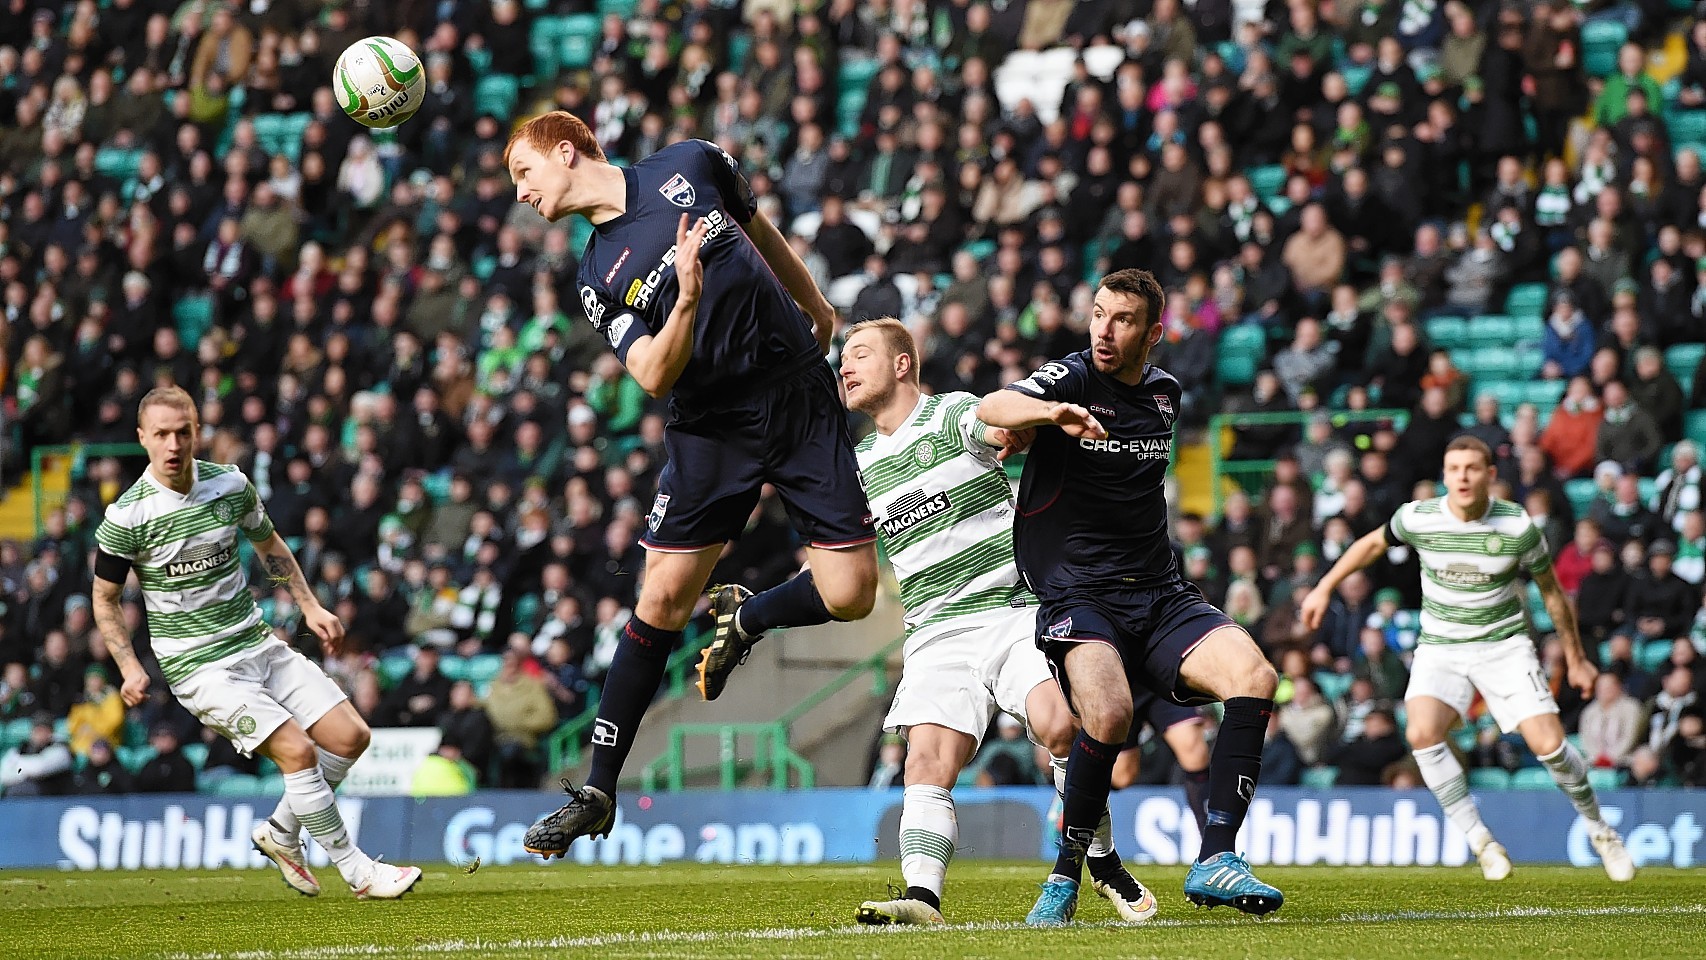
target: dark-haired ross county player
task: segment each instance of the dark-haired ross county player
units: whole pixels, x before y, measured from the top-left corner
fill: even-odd
[[[774,485],[807,549],[809,567],[794,578],[755,597],[742,588],[719,588],[712,597],[719,628],[700,661],[698,686],[705,699],[714,699],[755,641],[768,629],[863,618],[874,604],[877,575],[875,534],[834,376],[824,359],[835,313],[781,234],[760,211],[734,159],[712,143],[693,139],[671,145],[628,168],[610,164],[584,122],[561,110],[532,118],[514,132],[504,158],[520,203],[531,205],[549,221],[579,213],[595,226],[577,275],[583,311],[648,395],[670,398],[671,418],[664,435],[668,458],[641,542],[648,556],[640,596],[607,674],[592,737],[594,760],[584,788],[570,788],[570,801],[529,829],[524,848],[547,857],[565,854],[574,838],[606,834],[613,824],[616,781],[647,707],[725,543],[740,534],[766,482]]]
[[[1103,278],[1093,301],[1090,348],[1045,365],[1033,375],[982,399],[978,414],[985,424],[1011,429],[1039,428],[1024,468],[1013,539],[1019,569],[1039,600],[1038,639],[1083,727],[1068,760],[1061,845],[1056,864],[1026,922],[1037,926],[1065,925],[1075,912],[1085,853],[1108,794],[1113,768],[1133,719],[1133,688],[1141,686],[1178,704],[1224,701],[1225,716],[1210,760],[1206,827],[1199,856],[1185,880],[1185,895],[1197,905],[1230,905],[1249,913],[1267,913],[1282,905],[1281,891],[1257,879],[1233,847],[1259,778],[1261,751],[1278,677],[1248,634],[1179,575],[1169,540],[1164,488],[1181,388],[1170,374],[1146,362],[1162,331],[1163,292],[1151,273],[1127,269]]]

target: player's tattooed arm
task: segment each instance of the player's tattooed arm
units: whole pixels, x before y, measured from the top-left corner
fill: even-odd
[[[1530,572],[1541,594],[1544,606],[1552,620],[1556,634],[1563,648],[1568,682],[1586,697],[1592,697],[1598,669],[1587,656],[1581,643],[1573,605],[1559,583],[1552,568],[1548,567]]]
[[[123,584],[96,576],[91,591],[92,607],[96,626],[114,662],[119,668],[123,677],[121,696],[128,706],[138,706],[145,698],[150,680],[134,651],[129,631],[125,624],[122,606]]]
[[[268,539],[254,545],[270,579],[275,583],[286,587],[302,612],[303,621],[321,641],[322,647],[329,656],[341,653],[345,630],[338,617],[323,606],[313,592],[290,548],[275,531]]]

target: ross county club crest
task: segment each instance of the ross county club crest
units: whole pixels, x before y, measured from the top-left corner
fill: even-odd
[[[929,439],[920,441],[913,449],[915,459],[920,466],[927,467],[931,466],[935,461],[937,454],[933,444]]]
[[[671,498],[669,494],[657,493],[653,506],[647,518],[647,525],[650,532],[655,534],[664,518]]]
[[[695,203],[696,195],[693,185],[687,181],[684,175],[677,173],[672,178],[659,188],[659,192],[672,203],[680,207],[689,208]]]
[[[1173,427],[1175,420],[1175,412],[1168,395],[1152,395],[1155,401],[1158,409],[1168,427]]]
[[[1069,617],[1049,626],[1045,632],[1045,636],[1052,639],[1067,639],[1073,635],[1073,619]]]

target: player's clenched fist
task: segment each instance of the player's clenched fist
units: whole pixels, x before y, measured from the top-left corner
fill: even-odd
[[[1299,614],[1305,626],[1312,630],[1319,629],[1330,604],[1331,593],[1318,587],[1309,591],[1299,608]]]

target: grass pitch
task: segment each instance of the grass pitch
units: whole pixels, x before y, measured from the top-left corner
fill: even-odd
[[[1158,892],[1162,911],[1152,922],[1133,927],[1113,925],[1109,906],[1087,890],[1074,929],[1034,931],[1021,925],[1047,865],[967,861],[950,871],[945,928],[861,928],[852,924],[853,911],[863,899],[884,899],[897,865],[773,867],[674,865],[652,868],[511,866],[468,873],[449,865],[430,868],[418,888],[401,902],[357,902],[329,869],[320,871],[327,891],[315,901],[294,894],[270,871],[108,873],[0,872],[0,955],[9,959],[147,957],[156,960],[328,960],[359,957],[538,958],[573,956],[760,960],[827,957],[1025,960],[1044,958],[1475,958],[1563,957],[1672,960],[1697,955],[1706,941],[1706,872],[1647,868],[1630,884],[1613,884],[1597,869],[1519,867],[1509,881],[1488,885],[1474,868],[1259,868],[1288,895],[1284,909],[1266,920],[1192,908],[1180,894],[1183,868],[1140,868],[1137,875]]]

